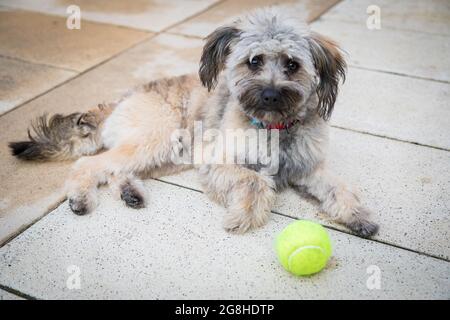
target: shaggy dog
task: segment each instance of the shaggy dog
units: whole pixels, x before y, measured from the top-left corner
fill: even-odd
[[[359,198],[330,172],[325,165],[329,118],[336,100],[340,80],[345,77],[346,64],[336,44],[331,40],[310,31],[304,26],[272,9],[264,9],[237,20],[233,24],[219,28],[208,36],[201,56],[199,74],[156,80],[138,88],[115,103],[104,104],[88,112],[54,116],[48,120],[44,116],[35,121],[28,141],[10,143],[12,153],[19,158],[27,160],[55,160],[80,158],[75,164],[67,182],[67,194],[71,211],[82,216],[96,207],[96,192],[99,184],[108,183],[129,208],[142,208],[145,204],[144,191],[136,177],[143,174],[155,176],[192,167],[197,167],[207,195],[227,208],[224,226],[228,231],[241,232],[261,226],[268,220],[277,192],[289,187],[308,193],[320,202],[321,209],[337,222],[342,223],[358,235],[366,237],[377,233],[378,226],[368,219],[369,211],[361,205]],[[257,151],[252,154],[254,162],[234,163],[205,161],[193,164],[175,162],[174,155],[189,154],[193,157],[198,156],[198,147],[192,138],[195,133],[195,123],[200,123],[203,130],[213,130],[218,135],[233,130],[235,138],[254,130],[268,132],[268,139],[256,139]],[[264,158],[260,147],[271,145],[276,136],[277,150]],[[206,139],[203,143],[217,147],[217,139]],[[238,149],[231,157],[238,156],[244,151]]]

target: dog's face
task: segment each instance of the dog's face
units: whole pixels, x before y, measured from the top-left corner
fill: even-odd
[[[199,74],[202,82],[209,90],[213,89],[221,72],[233,97],[237,99],[245,113],[262,121],[272,123],[300,118],[306,114],[310,99],[315,99],[314,109],[325,119],[329,119],[335,102],[340,77],[344,77],[345,63],[336,45],[331,41],[291,22],[272,10],[262,10],[230,26],[219,28],[208,36],[202,55]]]

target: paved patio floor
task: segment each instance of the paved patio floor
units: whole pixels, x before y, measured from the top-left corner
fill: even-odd
[[[56,0],[0,0],[0,258],[0,299],[99,299],[103,298],[170,299],[235,299],[302,299],[389,298],[450,299],[450,58],[450,3],[446,0],[376,1],[381,10],[381,30],[368,30],[366,9],[375,1],[363,0],[301,0],[297,1],[251,0],[122,1]],[[316,206],[292,191],[283,192],[278,198],[271,220],[266,226],[243,235],[230,234],[221,229],[224,209],[206,199],[193,171],[144,182],[150,198],[148,207],[138,211],[127,208],[105,189],[100,192],[99,207],[92,214],[80,217],[71,213],[61,191],[70,163],[25,163],[10,157],[7,142],[25,137],[30,120],[44,113],[68,113],[89,108],[101,102],[114,100],[133,86],[160,77],[196,72],[203,38],[215,28],[247,10],[264,5],[284,6],[311,24],[312,29],[337,40],[346,52],[349,66],[347,80],[343,86],[331,122],[330,165],[336,173],[360,189],[366,205],[375,211],[374,219],[380,226],[380,233],[372,239],[362,239],[326,218]],[[310,219],[327,227],[333,242],[333,256],[324,271],[312,277],[298,278],[287,273],[277,261],[273,248],[274,236],[295,219]],[[67,7],[72,4],[79,5],[82,12],[81,30],[66,29]],[[379,286],[372,287],[374,276],[380,279]]]

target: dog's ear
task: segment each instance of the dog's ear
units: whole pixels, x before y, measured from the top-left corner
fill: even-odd
[[[341,78],[345,82],[346,63],[340,51],[340,49],[334,41],[316,33],[312,33],[309,39],[312,57],[314,62],[314,64],[320,79],[317,89],[317,93],[319,98],[318,112],[321,117],[327,121],[330,117],[337,97],[339,82]]]
[[[217,78],[220,72],[225,67],[226,59],[230,51],[231,42],[238,37],[240,32],[237,28],[231,27],[222,27],[217,29],[206,38],[206,43],[203,48],[202,56],[201,56],[199,73],[200,79],[203,85],[208,88],[209,91],[214,88],[217,82]]]

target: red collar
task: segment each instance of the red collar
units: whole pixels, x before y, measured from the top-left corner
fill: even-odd
[[[262,129],[266,129],[270,130],[274,129],[283,130],[287,130],[295,125],[299,120],[296,119],[288,123],[281,122],[277,123],[265,123],[255,118],[251,118],[251,124],[256,126]]]

